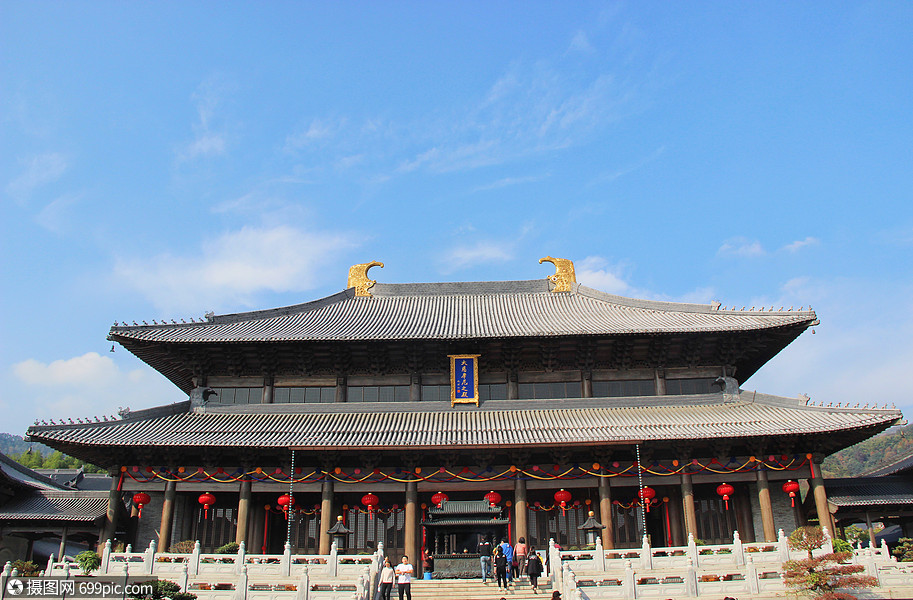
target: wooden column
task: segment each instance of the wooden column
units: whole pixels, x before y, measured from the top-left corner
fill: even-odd
[[[672,546],[685,546],[682,499],[680,497],[680,490],[672,489],[670,495],[670,502],[668,503],[672,542]]]
[[[763,528],[763,537],[765,542],[773,542],[777,541],[777,535],[771,501],[768,477],[767,473],[763,468],[756,471],[758,493],[758,497]]]
[[[509,400],[518,399],[519,395],[518,377],[518,373],[512,370],[508,372],[507,385],[507,396]]]
[[[607,549],[615,548],[614,535],[614,523],[612,507],[612,496],[608,477],[600,477],[598,483],[599,502],[600,522],[606,526],[602,531],[602,539],[604,548]]]
[[[347,377],[343,376],[337,377],[335,393],[335,402],[347,402]],[[334,519],[330,526],[331,527],[336,521]]]
[[[876,548],[876,540],[870,513],[866,510],[865,515],[866,523],[869,536],[870,544],[870,548]]]
[[[818,517],[820,526],[828,528],[831,536],[834,536],[834,527],[828,507],[826,492],[820,470],[820,465],[811,459],[810,466],[813,476],[810,482],[816,506],[816,513]]]
[[[334,514],[333,500],[334,492],[334,483],[333,479],[327,476],[322,485],[321,512],[319,540],[319,555],[329,555],[332,541],[328,530],[335,524],[336,520]]]
[[[112,478],[108,498],[106,515],[99,539],[97,551],[100,555],[104,548],[106,540],[114,539],[121,502],[121,493],[119,489],[119,483],[121,474],[119,469],[111,469],[108,474]]]
[[[244,542],[246,547],[248,546],[248,533],[250,518],[251,496],[251,489],[252,483],[248,478],[241,482],[237,517],[236,542],[239,544]]]
[[[693,487],[691,475],[687,473],[683,473],[681,477],[681,482],[683,502],[684,515],[686,535],[690,534],[696,539],[698,538],[697,531],[697,525]]]
[[[62,531],[58,554],[58,560],[62,561],[64,557],[67,539],[68,532],[68,528],[65,524]]]
[[[665,374],[663,369],[655,369],[654,375],[655,391],[656,395],[666,395],[666,389]]]
[[[170,546],[172,535],[172,526],[174,514],[174,509],[176,493],[176,481],[166,481],[160,526],[160,532],[157,549],[160,552],[167,552]]]
[[[512,543],[516,543],[522,537],[529,541],[528,528],[528,507],[526,481],[519,477],[515,481],[515,492],[514,503],[515,517],[514,521],[515,525],[514,529],[515,539]]]
[[[592,387],[592,371],[582,371],[581,375],[582,383],[582,390],[581,388],[583,398],[590,398],[593,396]]]
[[[411,402],[417,402],[422,400],[421,393],[422,380],[420,373],[413,373],[410,377],[410,391],[409,398]]]
[[[421,567],[421,558],[418,554],[420,546],[418,539],[419,514],[418,505],[417,482],[413,481],[407,481],[406,487],[404,535],[405,541],[405,554],[409,557],[409,562],[415,566],[418,574]]]

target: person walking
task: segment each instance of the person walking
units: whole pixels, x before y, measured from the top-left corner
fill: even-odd
[[[514,570],[514,576],[518,578],[522,576],[525,571],[528,550],[528,546],[524,537],[520,537],[517,544],[515,545],[514,550],[513,564],[515,565]]]
[[[514,569],[512,568],[514,555],[513,549],[507,539],[503,539],[500,546],[507,562],[507,581],[512,583],[513,577],[512,573]]]
[[[378,593],[375,600],[390,600],[393,585],[395,577],[395,572],[391,565],[389,558],[384,558],[384,562],[379,581]]]
[[[487,584],[487,579],[491,572],[492,546],[490,542],[487,538],[481,537],[478,546],[478,552],[480,556],[480,563],[482,574],[483,584]]]
[[[530,549],[526,563],[526,571],[532,588],[534,593],[538,594],[538,578],[543,572],[543,564],[541,559],[533,547]]]
[[[499,589],[502,589],[502,581],[503,583],[503,589],[508,589],[508,581],[507,576],[510,568],[503,550],[502,546],[498,546],[495,551],[493,561],[495,574]]]
[[[397,583],[399,600],[403,600],[404,594],[408,600],[411,600],[411,579],[414,572],[413,565],[409,563],[408,558],[405,554],[401,559],[401,563],[394,569],[397,576]]]

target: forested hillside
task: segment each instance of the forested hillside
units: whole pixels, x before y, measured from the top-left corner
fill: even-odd
[[[884,433],[838,452],[826,458],[821,466],[825,477],[853,477],[891,464],[909,455],[913,450],[913,425],[909,425],[902,428],[894,428]]]
[[[0,433],[0,451],[14,460],[27,467],[34,469],[45,468],[49,469],[70,468],[77,468],[83,465],[85,472],[103,472],[103,470],[95,466],[61,453],[41,444],[31,444],[19,436],[6,433]]]

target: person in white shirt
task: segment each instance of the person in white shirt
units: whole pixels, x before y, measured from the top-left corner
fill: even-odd
[[[404,594],[408,600],[411,600],[411,579],[414,572],[414,567],[408,562],[408,557],[404,555],[402,558],[401,562],[395,569],[397,577],[398,591],[399,600],[403,600]]]
[[[384,565],[380,575],[379,582],[378,592],[376,600],[390,600],[393,583],[394,583],[395,573],[388,558],[384,558]]]

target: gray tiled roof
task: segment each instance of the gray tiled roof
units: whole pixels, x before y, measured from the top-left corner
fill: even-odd
[[[740,402],[725,402],[721,394],[628,398],[598,398],[578,400],[488,401],[478,408],[437,402],[366,404],[213,406],[191,412],[150,412],[146,417],[103,423],[30,427],[29,438],[53,445],[73,444],[82,446],[163,445],[194,447],[288,447],[322,449],[454,447],[501,447],[509,445],[559,445],[650,440],[691,440],[845,432],[860,429],[883,429],[903,417],[898,410],[856,409],[807,406],[804,401],[742,391]]]
[[[35,488],[52,490],[56,489],[61,490],[66,488],[53,480],[40,473],[26,467],[20,464],[4,454],[0,453],[0,476],[12,481],[20,485]]]
[[[430,506],[428,509],[429,514],[439,518],[445,515],[469,515],[473,514],[500,515],[501,509],[498,507],[492,507],[488,501],[484,500],[449,500],[442,503],[441,509],[435,506]]]
[[[874,477],[898,474],[906,472],[913,468],[913,451],[909,451],[907,455],[886,466],[873,470],[865,474],[865,475]]]
[[[0,508],[0,520],[27,520],[31,519],[48,520],[91,521],[106,513],[108,497],[108,492],[66,491],[38,490],[31,493],[17,497]]]
[[[875,477],[839,478],[824,480],[829,502],[839,507],[847,507],[873,505],[908,505],[913,506],[913,480],[904,477],[894,476]]]
[[[213,317],[206,323],[112,327],[111,339],[180,343],[283,341],[507,338],[511,337],[749,331],[801,324],[807,326],[817,322],[814,311],[723,311],[704,305],[635,300],[607,294],[578,284],[571,293],[550,293],[548,280],[529,281],[421,284],[376,284],[371,290],[374,297],[357,297],[349,290],[312,302],[283,308]]]

